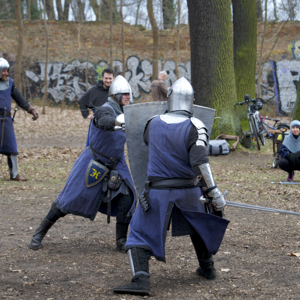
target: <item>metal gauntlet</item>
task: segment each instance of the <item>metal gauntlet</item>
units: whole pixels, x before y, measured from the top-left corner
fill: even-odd
[[[226,204],[224,197],[224,196],[219,190],[216,185],[214,181],[211,169],[209,163],[206,163],[199,166],[200,171],[204,181],[205,181],[206,187],[204,191],[212,199],[211,203],[216,211],[221,211]]]

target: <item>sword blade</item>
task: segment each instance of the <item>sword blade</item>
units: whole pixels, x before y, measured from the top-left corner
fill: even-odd
[[[300,215],[300,213],[295,212],[291,211],[288,211],[277,209],[265,207],[253,205],[241,203],[229,201],[226,201],[226,206],[230,206],[233,207],[249,209],[262,211],[267,212],[278,213],[287,214]]]

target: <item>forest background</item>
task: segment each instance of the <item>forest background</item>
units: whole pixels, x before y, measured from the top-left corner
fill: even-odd
[[[168,72],[167,85],[169,86],[179,77],[184,76],[195,85],[202,81],[210,80],[210,74],[194,76],[195,84],[192,79],[192,69],[213,69],[209,66],[202,66],[200,59],[191,60],[191,40],[189,24],[188,5],[193,5],[194,1],[178,0],[106,0],[98,1],[76,0],[70,1],[46,0],[42,1],[36,0],[16,1],[0,0],[1,9],[0,18],[0,55],[7,59],[11,65],[10,74],[28,100],[38,104],[65,105],[78,105],[78,100],[86,90],[96,83],[105,67],[112,65],[117,74],[123,74],[131,85],[135,102],[151,101],[150,84],[161,69]],[[255,76],[251,75],[252,86],[247,93],[253,98],[257,95],[263,97],[267,114],[291,115],[296,103],[300,69],[300,2],[293,0],[257,0],[255,7],[256,34],[255,39]],[[235,69],[237,90],[231,89],[222,101],[234,102],[243,101],[244,91],[239,91],[239,80]],[[216,44],[210,50],[209,40],[206,46],[203,42],[201,51],[208,62],[218,55],[220,45]],[[234,0],[229,9],[230,1],[226,1],[231,20],[235,23],[234,12],[240,1]],[[198,98],[198,104],[214,107],[214,101],[203,103]],[[245,64],[242,72],[246,74],[250,68]],[[207,5],[203,4],[202,11],[212,9]],[[206,95],[201,95],[201,99],[207,99]],[[199,39],[204,38],[199,31]],[[233,51],[234,59],[238,56]],[[232,73],[228,68],[227,75]]]

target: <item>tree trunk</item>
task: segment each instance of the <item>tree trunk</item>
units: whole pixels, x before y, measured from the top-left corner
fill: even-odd
[[[112,14],[112,1],[110,1],[109,13],[110,27],[110,68],[113,68],[113,64],[112,49],[112,29],[113,25]]]
[[[62,4],[61,0],[55,0],[56,5],[58,14],[58,20],[63,20],[63,15]]]
[[[153,72],[152,77],[153,79],[158,77],[158,55],[159,39],[159,35],[158,28],[153,11],[153,0],[147,0],[147,8],[148,14],[152,29],[153,39]]]
[[[27,0],[27,20],[31,20],[31,0]]]
[[[65,0],[63,15],[63,20],[68,21],[69,12],[69,8],[71,3],[71,0]]]
[[[121,26],[121,32],[122,42],[121,40],[122,46],[122,74],[124,78],[125,76],[125,44],[124,28],[123,11],[123,0],[121,0],[120,3],[120,10]]]
[[[48,76],[47,72],[48,64],[48,47],[49,41],[47,24],[46,17],[46,0],[44,0],[44,23],[46,38],[46,50],[45,67],[45,88],[42,100],[43,104],[42,114],[46,114],[46,102],[47,96],[48,90],[47,92],[48,86]]]
[[[191,73],[192,85],[195,91],[195,104],[206,106],[216,109],[216,116],[221,117],[214,121],[212,137],[222,134],[235,134],[235,126],[239,126],[238,118],[235,118],[233,106],[236,101],[236,92],[234,71],[233,48],[233,40],[231,16],[230,0],[213,0],[209,1],[203,0],[188,0],[190,36],[191,42]]]
[[[237,98],[238,102],[244,101],[244,96],[247,94],[254,99],[255,95],[255,85],[256,63],[257,39],[257,28],[256,5],[253,0],[232,0],[233,12],[234,42],[234,63],[236,87]],[[240,118],[241,125],[243,130],[249,129],[249,126],[247,118],[247,111],[244,106],[242,107],[235,107]]]
[[[299,79],[297,90],[297,97],[294,109],[293,110],[293,120],[300,120],[300,81]]]
[[[139,16],[140,10],[140,8],[142,0],[138,0],[137,9],[135,23],[136,26],[138,23]]]
[[[179,79],[179,75],[178,62],[179,43],[180,35],[180,22],[181,8],[181,4],[180,0],[178,0],[178,10],[177,8],[178,13],[178,17],[177,34],[176,48],[175,59],[175,66],[177,79]]]
[[[18,29],[18,44],[16,60],[14,74],[14,79],[16,86],[20,89],[18,90],[22,91],[21,78],[22,57],[23,47],[23,23],[21,11],[21,4],[20,0],[15,0],[15,6],[16,18]]]
[[[162,0],[163,9],[162,7],[163,13],[163,23],[164,29],[167,29],[174,26],[175,24],[175,13],[174,0]]]
[[[261,97],[261,87],[260,85],[261,81],[262,67],[262,59],[263,53],[262,55],[263,49],[265,36],[266,32],[267,24],[267,0],[265,0],[265,15],[264,30],[261,43],[260,54],[258,67],[258,71],[257,88],[257,97]]]
[[[55,15],[54,11],[53,0],[46,0],[46,8],[48,19],[49,20],[55,20]],[[45,1],[44,2],[45,4]]]
[[[276,23],[278,21],[277,10],[277,4],[276,0],[273,0],[273,6],[274,16]]]
[[[261,4],[261,0],[256,0],[256,8],[257,22],[261,22],[263,21],[262,8]]]
[[[99,16],[99,6],[101,5],[101,1],[100,0],[100,5],[98,5],[97,0],[90,0],[90,4],[93,10],[96,17],[96,21],[100,21]]]
[[[101,21],[103,21],[108,22],[110,19],[109,15],[110,13],[110,7],[112,4],[112,17],[114,21],[115,22],[116,22],[120,21],[120,17],[117,8],[116,0],[102,0],[100,1],[101,5]]]

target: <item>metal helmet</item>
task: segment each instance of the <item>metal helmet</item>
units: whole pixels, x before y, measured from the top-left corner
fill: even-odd
[[[132,91],[130,85],[126,79],[123,76],[119,75],[113,80],[113,81],[109,89],[109,93],[108,94],[109,96],[128,93],[130,94],[130,103],[134,102],[133,101]],[[117,98],[119,98],[118,96]]]
[[[181,77],[181,78],[175,81],[171,87],[170,87],[167,95],[168,111],[172,111],[183,110],[187,111],[191,113],[193,112],[194,92],[193,88],[189,82],[188,80],[183,77]]]
[[[1,57],[0,60],[0,79],[2,79],[2,73],[3,69],[9,69],[10,67],[10,66],[7,60]]]

